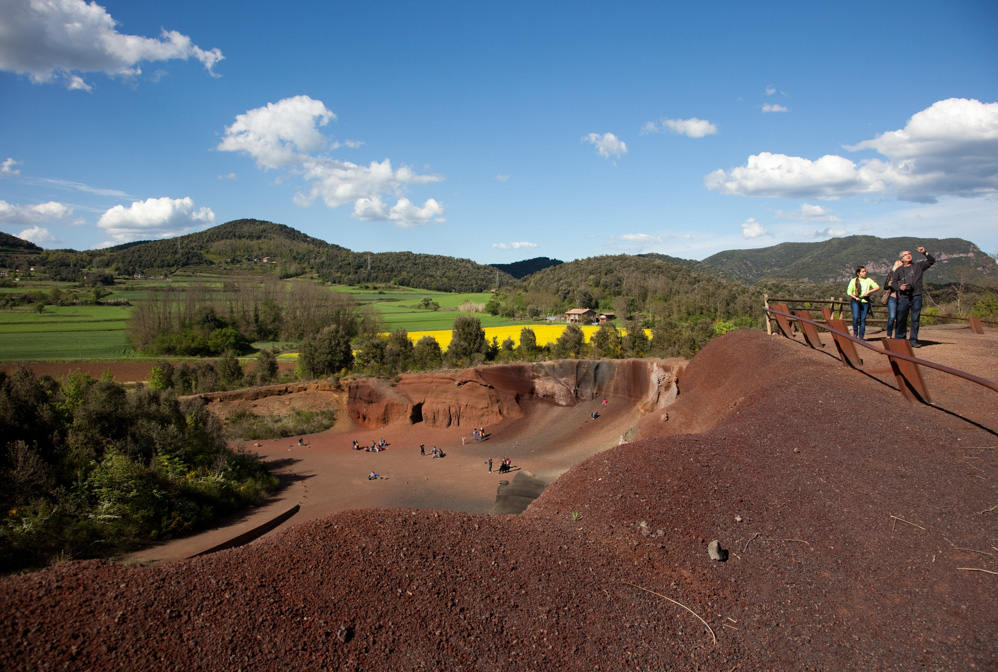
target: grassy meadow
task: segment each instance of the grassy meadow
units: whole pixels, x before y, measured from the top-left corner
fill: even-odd
[[[37,303],[0,310],[0,362],[108,359],[112,361],[139,357],[128,341],[126,331],[133,305],[84,305],[62,306],[49,303],[39,308]],[[386,332],[405,328],[414,342],[426,335],[433,336],[444,350],[450,344],[450,330],[463,305],[482,306],[491,298],[489,293],[451,293],[405,288],[377,289],[335,286],[329,290],[348,294],[359,304],[377,312]],[[167,288],[174,290],[196,283],[220,287],[229,277],[210,275],[190,275],[170,279],[131,280],[108,288],[101,301],[137,303],[153,292]],[[565,324],[550,324],[509,319],[484,313],[473,313],[481,322],[490,341],[495,336],[500,344],[508,337],[518,344],[520,331],[525,325],[534,329],[539,344],[551,343],[561,334]],[[84,297],[93,290],[73,284],[23,278],[15,287],[0,288],[0,294],[28,294],[56,301],[59,295],[79,294]],[[424,298],[438,305],[437,309],[423,307]],[[255,344],[259,347],[278,345],[294,347],[290,344]],[[588,337],[595,328],[584,328]]]

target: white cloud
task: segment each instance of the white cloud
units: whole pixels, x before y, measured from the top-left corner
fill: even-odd
[[[837,155],[828,155],[815,160],[765,152],[749,157],[745,165],[727,171],[717,170],[703,178],[707,188],[721,193],[763,197],[835,199],[854,196],[895,194],[899,199],[932,204],[942,195],[970,197],[998,194],[998,103],[982,103],[976,100],[948,99],[937,103],[913,116],[904,129],[889,132],[845,148],[850,151],[875,150],[888,160],[868,159],[857,163]]]
[[[15,166],[23,164],[9,157],[0,164],[0,176],[16,176],[20,174],[20,170],[15,168]]]
[[[768,235],[768,231],[756,220],[750,217],[749,219],[742,223],[743,231],[743,237],[747,239],[760,237]]]
[[[511,242],[509,243],[493,243],[492,247],[497,249],[504,250],[533,249],[538,247],[538,244],[530,242]]]
[[[497,174],[495,178],[495,180],[501,182],[505,182],[509,180],[511,176],[507,174]]]
[[[390,220],[402,226],[410,226],[428,222],[430,218],[442,215],[443,209],[435,199],[428,199],[422,208],[415,208],[408,199],[400,196],[403,189],[410,185],[421,185],[441,181],[442,177],[434,175],[420,175],[405,166],[393,170],[389,159],[380,162],[371,162],[367,167],[323,157],[307,158],[303,163],[304,178],[312,184],[309,194],[298,194],[295,200],[300,205],[309,205],[317,198],[321,198],[328,207],[335,208],[345,204],[354,203],[354,217],[365,221]],[[400,195],[396,205],[389,209],[383,201],[383,194],[393,194]],[[415,219],[405,219],[405,213],[412,215]]]
[[[93,187],[85,184],[71,181],[47,178],[28,178],[24,180],[27,184],[34,185],[40,185],[46,187],[52,187],[69,191],[74,191],[101,196],[106,196],[125,199],[132,198],[127,194],[119,190]]]
[[[407,188],[443,181],[442,176],[417,173],[406,165],[394,170],[388,158],[380,162],[373,161],[367,166],[335,159],[321,152],[341,147],[339,142],[330,142],[320,129],[337,116],[320,101],[301,95],[248,111],[237,116],[236,122],[226,128],[224,137],[217,147],[218,151],[233,151],[255,158],[258,167],[264,170],[285,168],[289,175],[302,177],[309,185],[308,191],[298,191],[293,200],[305,208],[320,198],[330,209],[351,203],[355,206],[352,217],[365,221],[391,221],[402,228],[443,221],[444,208],[437,200],[429,198],[420,206],[413,204],[405,194]],[[364,143],[360,141],[347,141],[346,146],[359,149]],[[395,205],[389,205],[386,200],[395,199]],[[283,176],[276,181],[283,183]]]
[[[73,214],[73,208],[64,204],[52,201],[40,204],[23,206],[11,204],[0,199],[0,222],[13,227],[25,226],[33,228],[40,224],[51,224],[66,220]]]
[[[237,176],[235,172],[230,172],[230,173],[218,175],[217,179],[220,180],[234,181],[237,180]]]
[[[111,238],[110,245],[152,238],[169,238],[215,224],[215,214],[207,206],[197,210],[192,198],[172,199],[165,197],[134,202],[127,208],[119,204],[106,211],[98,220],[97,225],[105,230]]]
[[[587,142],[595,146],[599,155],[608,159],[613,155],[619,158],[628,152],[626,144],[620,140],[612,133],[609,132],[602,135],[595,133],[591,133],[583,137],[582,141]]]
[[[0,69],[29,76],[36,84],[60,80],[70,89],[90,91],[92,87],[83,80],[79,73],[102,72],[110,76],[132,77],[141,74],[140,63],[193,58],[202,63],[209,72],[224,57],[219,49],[205,50],[193,44],[191,38],[178,32],[163,30],[158,39],[119,33],[116,29],[116,21],[97,3],[80,0],[3,0],[3,19],[0,23]]]
[[[777,104],[771,104],[767,103],[762,106],[762,113],[781,112],[787,112],[788,108],[785,106]]]
[[[799,211],[789,212],[779,210],[775,213],[777,217],[796,220],[826,222],[842,222],[840,218],[834,215],[825,207],[818,205],[803,203]]]
[[[768,85],[765,90],[767,95],[774,95],[777,91],[776,87],[772,85]]]
[[[840,228],[827,227],[823,229],[814,231],[811,235],[812,238],[827,238],[845,236],[847,233],[846,229]]]
[[[711,122],[694,117],[689,119],[667,119],[663,118],[659,124],[655,122],[646,122],[642,128],[642,133],[659,133],[667,130],[677,134],[684,135],[691,138],[700,138],[718,133],[718,128]]]
[[[728,171],[718,170],[707,175],[704,179],[707,188],[721,193],[778,198],[822,198],[829,199],[866,194],[881,193],[887,186],[873,179],[853,162],[840,156],[828,155],[814,161],[804,158],[764,152],[757,155],[750,156],[746,164]]]
[[[17,237],[31,242],[37,245],[49,244],[59,242],[45,227],[35,226],[18,233]]]
[[[636,233],[632,234],[624,234],[612,237],[622,241],[633,243],[654,244],[660,244],[663,242],[663,238],[642,233]]]
[[[389,209],[379,196],[358,198],[355,204],[353,216],[363,221],[390,221],[403,228],[408,228],[425,224],[433,221],[442,222],[443,209],[442,205],[432,198],[427,200],[421,208],[413,204],[408,199],[403,197],[398,200],[394,206]]]
[[[667,119],[663,120],[663,125],[675,133],[687,136],[691,138],[700,138],[710,135],[716,134],[718,131],[717,127],[709,121],[696,118],[684,119]]]
[[[257,166],[263,169],[270,169],[288,166],[300,163],[306,159],[308,154],[326,148],[327,140],[319,129],[337,116],[327,109],[323,103],[303,94],[250,110],[236,117],[236,121],[225,129],[225,136],[216,149],[223,151],[233,151],[248,155],[256,160]]]

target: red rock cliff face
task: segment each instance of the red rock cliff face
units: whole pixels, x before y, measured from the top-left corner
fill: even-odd
[[[604,397],[636,404],[644,413],[666,405],[676,397],[675,380],[684,360],[635,359],[631,360],[563,360],[551,362],[513,364],[449,372],[403,375],[397,384],[375,379],[361,379],[350,382],[348,393],[348,413],[355,421],[372,428],[400,422],[423,423],[432,427],[491,425],[501,420],[522,417],[528,404],[538,402],[567,406]]]

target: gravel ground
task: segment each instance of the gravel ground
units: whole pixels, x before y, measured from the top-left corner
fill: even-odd
[[[929,383],[937,407],[907,404],[869,359],[870,371],[852,371],[830,356],[782,338],[735,331],[709,344],[685,369],[676,403],[643,419],[639,440],[594,455],[558,478],[521,516],[495,516],[428,509],[353,510],[318,518],[272,534],[243,548],[155,567],[134,567],[106,561],[72,562],[0,582],[0,668],[11,670],[115,668],[409,670],[757,670],[761,669],[834,670],[998,669],[998,424],[994,392]],[[977,353],[971,372],[994,379],[996,334],[990,333],[962,348]],[[918,354],[939,360],[966,334],[941,334]],[[725,563],[709,559],[707,545],[715,539],[728,554]]]

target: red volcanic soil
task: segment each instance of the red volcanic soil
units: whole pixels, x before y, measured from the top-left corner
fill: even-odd
[[[570,469],[546,455],[605,432],[587,415],[594,401],[563,409],[536,402],[518,419],[495,426],[491,441],[462,449],[455,427],[422,430],[449,443],[447,459],[418,458],[411,434],[381,454],[341,452],[351,431],[395,433],[398,423],[381,428],[360,426],[311,437],[301,457],[285,443],[271,448],[303,463],[341,471],[335,479],[307,473],[288,491],[333,500],[340,482],[348,493],[365,492],[356,504],[419,498],[401,484],[425,478],[442,502],[473,477],[495,490],[476,453],[532,439],[514,463],[562,474],[518,517],[403,506],[319,514],[319,510],[244,547],[156,566],[130,566],[107,561],[68,562],[46,570],[0,581],[0,668],[129,668],[405,670],[734,670],[998,670],[998,417],[994,392],[925,373],[935,406],[906,403],[873,354],[861,372],[844,367],[836,358],[786,339],[738,330],[712,342],[681,372],[676,403],[643,415],[637,440],[605,450],[589,444],[590,457]],[[998,334],[926,330],[930,345],[917,354],[994,380]],[[366,473],[379,458],[394,458],[387,481],[362,482],[353,472]],[[603,419],[625,426],[640,414],[635,407],[613,414],[613,398]],[[710,559],[707,546],[715,539],[728,554],[725,562]],[[451,483],[431,468],[454,469]],[[308,462],[325,451],[327,462]]]

